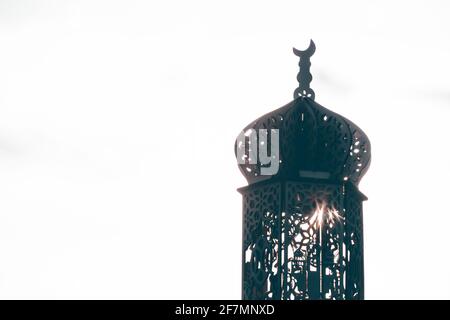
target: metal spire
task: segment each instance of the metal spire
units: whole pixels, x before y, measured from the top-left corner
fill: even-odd
[[[309,46],[306,50],[302,51],[298,50],[294,47],[293,50],[294,54],[300,58],[299,65],[300,69],[298,74],[297,79],[299,83],[299,87],[294,91],[294,99],[301,97],[306,97],[310,98],[314,101],[315,95],[314,91],[310,87],[310,83],[312,80],[312,76],[310,72],[310,68],[311,64],[310,62],[310,58],[314,53],[316,48],[313,40],[310,40]]]

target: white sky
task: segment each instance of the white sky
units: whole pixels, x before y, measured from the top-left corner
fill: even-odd
[[[366,280],[366,299],[450,298],[449,247],[450,208],[447,204],[450,175],[449,127],[450,111],[450,9],[447,1],[110,1],[0,1],[0,298],[51,298],[240,299],[241,276],[241,198],[235,189],[246,184],[234,161],[233,143],[240,130],[255,118],[290,101],[296,85],[297,61],[290,48],[305,49],[312,37],[318,47],[312,59],[313,83],[317,102],[351,119],[367,133],[372,142],[372,166],[359,187],[369,198],[364,207]]]

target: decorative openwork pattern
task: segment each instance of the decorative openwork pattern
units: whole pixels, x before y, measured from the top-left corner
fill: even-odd
[[[281,211],[281,188],[280,184],[275,184],[268,186],[263,186],[255,188],[249,195],[244,197],[244,221],[243,226],[244,230],[243,247],[244,256],[243,277],[246,279],[243,284],[243,293],[244,297],[255,299],[276,299],[279,295],[279,260],[280,226],[279,222]]]
[[[357,299],[363,297],[363,284],[361,207],[356,200],[361,199],[361,195],[348,184],[339,185],[296,182],[285,182],[243,189],[244,200],[243,287],[243,299]],[[285,198],[281,199],[281,189],[285,189]],[[346,190],[348,185],[350,191]],[[284,205],[280,206],[281,201]]]
[[[356,186],[370,165],[370,144],[369,140],[363,131],[349,120],[327,109],[309,98],[298,98],[286,105],[270,113],[263,116],[246,127],[244,131],[251,129],[267,129],[270,135],[271,129],[278,129],[280,134],[280,168],[277,176],[299,177],[299,172],[321,172],[329,179],[333,181],[352,181]],[[250,184],[271,178],[260,174],[261,163],[253,164],[245,163],[239,165],[241,171]],[[245,148],[245,153],[249,156],[250,148],[248,142],[237,141],[234,148]]]

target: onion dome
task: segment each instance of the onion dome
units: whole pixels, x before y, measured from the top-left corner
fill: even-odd
[[[312,39],[309,48],[303,52],[294,48],[294,53],[300,57],[300,71],[297,77],[300,86],[294,91],[294,100],[282,107],[262,116],[245,127],[243,131],[236,140],[235,149],[240,170],[250,184],[269,179],[295,180],[304,179],[322,179],[334,182],[349,181],[357,186],[360,180],[370,166],[370,141],[364,132],[352,122],[344,117],[327,109],[314,101],[315,97],[314,91],[309,87],[312,77],[309,72],[310,58],[316,49]],[[263,169],[272,164],[261,160],[261,149],[265,149],[270,156],[271,161],[279,162],[276,172],[267,175]],[[260,138],[267,131],[268,139]],[[279,148],[271,148],[277,142]],[[250,138],[251,134],[255,134],[255,139]],[[273,138],[280,139],[276,142]]]

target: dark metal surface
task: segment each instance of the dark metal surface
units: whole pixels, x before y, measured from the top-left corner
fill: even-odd
[[[370,143],[363,131],[349,120],[314,102],[314,93],[309,87],[312,78],[309,73],[310,59],[315,49],[313,41],[305,52],[294,49],[294,53],[300,57],[299,87],[296,91],[294,100],[286,105],[261,117],[243,129],[254,129],[279,130],[279,171],[274,175],[261,175],[262,164],[239,163],[239,167],[249,184],[239,190],[243,196],[243,225],[242,270],[243,274],[242,299],[364,299],[364,279],[362,203],[366,198],[356,187],[370,164]],[[235,149],[244,148],[243,152],[248,156],[251,148],[257,148],[260,142],[254,143],[236,140]]]

